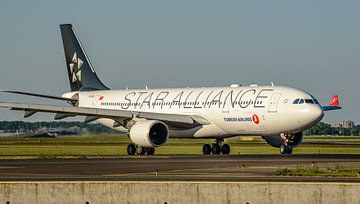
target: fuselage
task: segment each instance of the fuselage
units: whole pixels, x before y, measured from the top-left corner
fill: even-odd
[[[186,130],[170,130],[170,137],[214,137],[218,138],[229,137],[237,135],[259,135],[264,136],[280,134],[285,132],[290,133],[299,132],[311,127],[321,120],[324,114],[322,108],[314,97],[303,91],[287,87],[275,86],[241,86],[239,87],[215,87],[193,88],[146,89],[90,91],[77,92],[79,99],[78,107],[84,107],[104,109],[121,110],[174,114],[197,115],[201,116],[210,122],[210,124]],[[113,121],[109,119],[100,119],[99,122],[109,127],[113,127]],[[73,92],[64,94],[66,98],[76,93]],[[114,128],[121,131],[128,131],[123,127]]]

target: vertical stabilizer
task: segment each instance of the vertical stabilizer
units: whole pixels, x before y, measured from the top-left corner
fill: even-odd
[[[60,27],[67,66],[70,85],[72,91],[101,90],[105,90],[109,89],[103,84],[97,76],[83,48],[71,24],[61,24]]]

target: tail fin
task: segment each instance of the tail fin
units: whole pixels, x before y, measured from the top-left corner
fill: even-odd
[[[341,109],[343,109],[340,106],[338,95],[334,95],[328,106],[322,106],[324,111],[336,110]]]
[[[337,95],[334,95],[330,103],[330,106],[339,106],[339,100]]]
[[[67,66],[68,68],[68,74],[71,90],[72,91],[101,90],[108,90],[108,88],[100,81],[95,72],[76,34],[73,29],[71,24],[61,24],[60,27]]]

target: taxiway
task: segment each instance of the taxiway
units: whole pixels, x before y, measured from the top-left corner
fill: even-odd
[[[293,155],[289,156],[273,155],[211,155],[207,156],[199,155],[163,155],[159,156],[134,156],[114,157],[79,159],[58,159],[42,160],[38,159],[30,160],[0,160],[0,181],[275,181],[338,182],[360,182],[360,178],[332,178],[310,177],[285,177],[275,176],[275,171],[282,168],[294,168],[298,166],[307,167],[314,165],[321,167],[334,167],[338,165],[353,168],[360,168],[360,155]]]

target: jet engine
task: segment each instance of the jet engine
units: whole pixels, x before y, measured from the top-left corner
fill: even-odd
[[[279,135],[269,136],[263,136],[262,138],[270,145],[278,148],[282,145],[288,145],[293,148],[294,147],[298,146],[301,142],[303,138],[303,133],[301,132],[297,132],[299,133],[283,133]]]
[[[134,124],[131,128],[129,132],[129,136],[133,143],[134,143],[143,147],[158,147],[166,143],[169,137],[169,130],[167,126],[167,125],[160,121],[152,120],[145,120],[143,121],[139,121]]]

